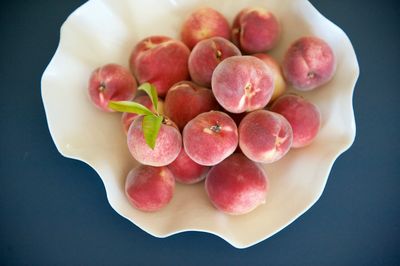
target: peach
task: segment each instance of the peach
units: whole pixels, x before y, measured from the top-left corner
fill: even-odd
[[[278,113],[282,115],[287,119],[290,124],[292,128],[293,134],[293,139],[292,148],[298,148],[303,147],[308,145],[314,140],[318,133],[320,128],[321,122],[321,117],[320,112],[317,106],[312,103],[301,97],[296,95],[289,94],[281,97],[277,99],[271,107],[270,110],[274,112]]]
[[[274,14],[263,8],[245,8],[235,17],[232,32],[232,38],[234,43],[240,48],[242,52],[248,54],[264,52],[273,49],[278,42],[280,35],[280,25]]]
[[[246,115],[241,122],[239,126],[239,145],[243,154],[253,161],[263,163],[272,163],[282,158],[289,150],[291,146],[293,138],[293,135],[291,127],[289,123],[282,115],[265,110],[257,110]]]
[[[285,82],[281,68],[278,62],[271,56],[267,54],[258,54],[252,55],[260,59],[270,67],[273,73],[274,81],[274,90],[270,101],[274,101],[276,99],[280,96],[283,95],[286,89],[286,82]]]
[[[170,170],[166,167],[155,167],[143,165],[140,165],[133,169],[128,173],[125,184],[125,193],[130,203],[136,208],[143,211],[150,212],[158,211],[167,205],[171,200],[173,196],[175,187],[175,180]]]
[[[121,118],[124,131],[126,134],[128,131],[130,126],[136,117],[140,116],[139,115],[134,113],[123,113]],[[153,105],[150,99],[147,95],[142,95],[135,98],[134,101],[135,102],[139,103],[150,109],[151,111],[155,112]],[[164,114],[163,109],[164,104],[163,100],[159,98],[158,101],[158,108],[157,112],[160,114]]]
[[[188,122],[199,114],[205,112],[218,109],[219,106],[211,90],[209,89],[200,87],[193,83],[188,81],[184,81],[176,84],[169,90],[165,99],[165,103],[164,107],[165,111],[165,115],[173,121],[181,131],[184,127]]]
[[[284,74],[288,82],[293,85],[296,89],[303,91],[308,91],[316,88],[330,81],[335,73],[336,67],[336,60],[332,49],[325,41],[316,37],[302,37],[293,43],[288,50],[285,55],[283,63],[283,68]]]
[[[196,44],[191,53],[189,57],[188,66],[190,75],[193,81],[198,84],[202,86],[211,87],[211,80],[212,74],[217,65],[222,61],[227,58],[233,56],[237,56],[242,55],[240,51],[234,44],[227,40],[221,37],[214,37],[209,39],[203,40]]]
[[[203,113],[197,116],[186,125],[183,131],[183,142],[185,151],[190,158],[197,163],[202,165],[209,166],[216,165],[233,153],[238,145],[238,133],[236,123],[226,114],[219,111],[212,111]]]
[[[247,213],[253,210],[261,204],[265,202],[268,186],[268,181],[267,176],[263,169],[240,153],[235,153],[217,165],[211,168],[206,178],[205,185],[206,192],[213,205],[219,210],[225,213],[233,215],[239,215]]]
[[[140,83],[150,82],[156,87],[159,96],[164,97],[171,86],[180,81],[189,79],[188,62],[190,51],[185,44],[180,41],[163,36],[151,36],[139,42],[135,47],[130,57],[130,66],[132,71]]]
[[[140,163],[153,166],[164,166],[169,164],[176,159],[182,147],[182,138],[180,133],[176,126],[173,122],[165,118],[159,130],[154,149],[151,149],[146,142],[144,137],[142,128],[143,116],[139,116],[134,120],[129,129],[127,136],[127,141],[129,150],[133,157]]]
[[[214,71],[212,78],[212,90],[217,100],[222,107],[229,112],[234,113],[239,113],[247,111],[251,111],[264,108],[270,100],[274,89],[273,76],[271,69],[261,60],[252,56],[234,56],[226,59],[219,64]]]
[[[193,184],[202,181],[205,177],[209,169],[209,167],[198,164],[192,160],[190,158],[186,153],[184,149],[182,149],[175,161],[168,165],[169,170],[171,171],[174,176],[176,181],[186,184]]]
[[[137,84],[135,79],[129,71],[129,70],[124,67],[120,65],[114,64],[107,64],[94,70],[91,75],[89,81],[88,88],[88,92],[91,100],[93,104],[101,110],[109,112],[114,112],[108,106],[109,101],[127,101],[132,100],[135,96],[137,89]]]
[[[181,38],[184,43],[191,49],[199,42],[206,39],[213,37],[221,37],[230,40],[230,27],[228,22],[224,16],[219,12],[209,7],[204,7],[198,9],[191,13],[188,17],[184,22],[182,26],[181,33]]]

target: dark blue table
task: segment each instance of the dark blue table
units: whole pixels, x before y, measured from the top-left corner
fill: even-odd
[[[311,1],[323,14],[345,30],[352,41],[359,59],[361,74],[354,95],[354,104],[357,126],[357,137],[351,149],[341,156],[334,165],[324,193],[318,202],[305,214],[284,230],[267,240],[245,250],[237,250],[221,239],[210,234],[189,232],[162,239],[152,237],[118,215],[108,204],[102,182],[95,172],[84,163],[63,158],[57,151],[51,139],[47,126],[40,94],[40,77],[58,45],[60,26],[70,13],[84,2],[83,0],[57,1],[3,1],[0,10],[0,80],[2,101],[0,105],[1,130],[0,185],[0,265],[26,264],[31,265],[49,265],[95,264],[116,265],[122,264],[139,265],[358,265],[400,265],[400,223],[400,144],[399,140],[400,102],[400,4],[396,1],[341,1],[315,0]]]

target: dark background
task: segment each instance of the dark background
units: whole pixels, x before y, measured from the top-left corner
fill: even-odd
[[[0,6],[0,81],[1,91],[0,116],[1,120],[0,185],[0,265],[21,264],[38,265],[48,264],[69,265],[73,264],[188,265],[400,265],[399,233],[400,203],[399,103],[400,53],[400,6],[397,1],[349,1],[311,0],[317,9],[340,27],[350,36],[359,60],[361,74],[355,90],[354,101],[357,129],[357,135],[354,145],[335,162],[323,196],[310,210],[285,229],[267,240],[245,250],[235,249],[223,240],[210,234],[192,232],[179,234],[163,239],[154,238],[121,217],[109,206],[103,185],[95,171],[82,162],[63,158],[57,151],[48,130],[40,93],[40,79],[58,44],[60,26],[71,12],[86,1],[81,0],[57,1],[8,1]]]

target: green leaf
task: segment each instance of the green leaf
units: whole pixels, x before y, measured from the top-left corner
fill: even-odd
[[[154,149],[156,142],[157,137],[164,117],[160,116],[150,115],[145,115],[142,124],[143,134],[146,142],[152,150],[153,149]]]
[[[158,111],[158,100],[157,91],[155,86],[149,83],[142,83],[144,84],[140,85],[138,89],[141,90],[145,91],[151,100],[154,107],[154,110]]]
[[[146,107],[138,103],[130,101],[110,101],[108,105],[109,108],[116,111],[123,112],[133,113],[141,115],[154,115],[151,110],[150,110]]]

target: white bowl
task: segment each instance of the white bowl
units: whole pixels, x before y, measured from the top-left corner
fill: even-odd
[[[91,0],[73,12],[62,26],[59,46],[42,77],[42,95],[50,131],[59,152],[66,157],[84,161],[96,170],[104,183],[110,205],[122,216],[155,237],[166,237],[183,231],[201,231],[218,235],[237,248],[249,247],[271,236],[288,225],[312,206],[322,193],[332,166],[336,158],[350,147],[355,137],[355,123],[352,105],[353,90],[359,74],[359,68],[354,50],[346,34],[338,27],[324,17],[307,0],[243,0],[237,1],[221,0],[217,1],[205,0],[119,0]],[[313,35],[321,37],[331,45],[337,58],[337,71],[332,81],[315,91],[300,94],[319,106],[322,114],[322,128],[316,140],[308,147],[291,151],[281,160],[265,167],[270,180],[270,189],[266,204],[243,216],[229,216],[215,210],[207,199],[202,183],[190,186],[178,185],[173,199],[167,207],[157,213],[145,213],[132,208],[124,194],[124,179],[129,170],[137,164],[129,153],[120,121],[120,114],[100,112],[92,105],[87,95],[87,82],[91,71],[101,65],[112,62],[128,67],[128,58],[133,47],[139,40],[150,35],[165,35],[178,38],[182,21],[189,12],[198,6],[210,6],[224,14],[230,22],[243,7],[260,6],[271,10],[279,19],[283,29],[282,37],[278,46],[270,53],[281,61],[284,53],[294,40],[304,35]]]

